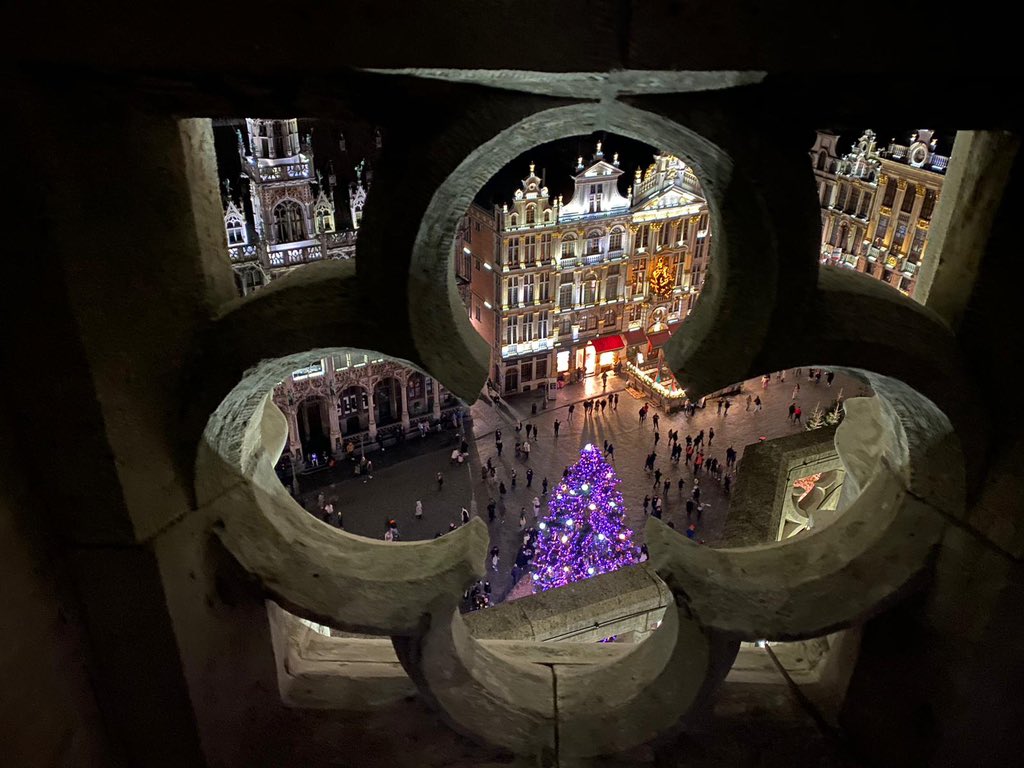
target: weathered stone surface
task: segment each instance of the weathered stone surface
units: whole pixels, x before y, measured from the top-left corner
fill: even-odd
[[[913,581],[928,565],[930,554],[946,523],[934,509],[908,495],[902,479],[888,471],[880,471],[858,498],[832,525],[807,537],[754,548],[714,549],[699,546],[652,518],[648,523],[647,534],[653,566],[676,594],[683,595],[702,624],[744,639],[792,640],[817,636],[863,619],[911,585]]]
[[[287,427],[282,413],[264,396],[249,422],[223,424],[218,444],[231,458],[231,463],[206,442],[201,446],[197,467],[197,491],[202,513],[213,521],[214,530],[239,562],[260,580],[260,585],[295,613],[322,623],[354,631],[393,635],[415,632],[432,606],[456,604],[467,586],[483,576],[488,538],[485,525],[478,519],[444,537],[425,542],[383,542],[357,537],[328,525],[301,510],[278,480],[272,468],[286,438]]]

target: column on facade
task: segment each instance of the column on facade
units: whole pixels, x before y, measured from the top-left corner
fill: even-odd
[[[294,457],[302,458],[302,451],[298,420],[297,409],[291,406],[286,413],[288,426],[288,443],[290,454]]]
[[[371,440],[375,439],[377,434],[377,425],[375,412],[376,404],[376,384],[373,379],[369,379],[366,386],[369,394],[368,399],[369,408],[368,409],[368,433]]]
[[[401,392],[401,422],[404,430],[408,431],[410,427],[410,422],[408,400],[408,379],[397,379]]]
[[[328,402],[329,436],[333,454],[338,458],[343,452],[340,424],[339,392],[336,382],[334,362],[333,356],[327,356],[324,375],[328,377]]]
[[[442,392],[440,383],[434,378],[433,383],[434,396],[433,399],[432,410],[434,419],[440,419],[441,415],[441,402]]]

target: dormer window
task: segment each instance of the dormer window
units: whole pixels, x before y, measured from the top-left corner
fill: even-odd
[[[590,213],[597,213],[602,211],[602,195],[603,185],[592,185],[588,193],[588,209]]]
[[[242,245],[246,243],[246,238],[244,222],[236,218],[231,218],[226,223],[226,228],[227,238],[229,246]]]
[[[531,225],[535,223],[536,219],[536,206],[532,205],[526,207],[526,224]]]

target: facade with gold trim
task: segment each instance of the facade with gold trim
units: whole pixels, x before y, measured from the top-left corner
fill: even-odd
[[[934,152],[937,142],[932,131],[923,129],[912,134],[909,146],[892,143],[885,149],[878,149],[875,134],[868,129],[843,157],[835,156],[835,135],[820,132],[811,153],[817,179],[822,216],[821,263],[843,266],[867,273],[912,297],[919,271],[926,255],[929,228],[940,194],[949,157]]]
[[[501,308],[498,323],[498,387],[506,394],[551,387],[609,369],[619,362],[650,356],[688,314],[700,290],[706,271],[711,238],[708,208],[695,175],[679,158],[661,153],[643,173],[639,169],[625,195],[618,189],[622,171],[617,154],[607,161],[600,142],[589,165],[578,158],[571,200],[552,199],[532,165],[513,201],[497,212],[501,280],[498,298]]]

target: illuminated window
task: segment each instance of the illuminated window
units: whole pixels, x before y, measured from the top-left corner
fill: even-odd
[[[526,224],[531,225],[535,223],[536,219],[536,205],[529,205],[526,209]]]
[[[286,200],[279,203],[273,210],[272,234],[274,242],[293,242],[305,239],[305,233],[303,222],[302,208],[296,201]]]
[[[613,251],[622,250],[622,237],[623,233],[622,230],[615,230],[610,234],[609,250]]]

